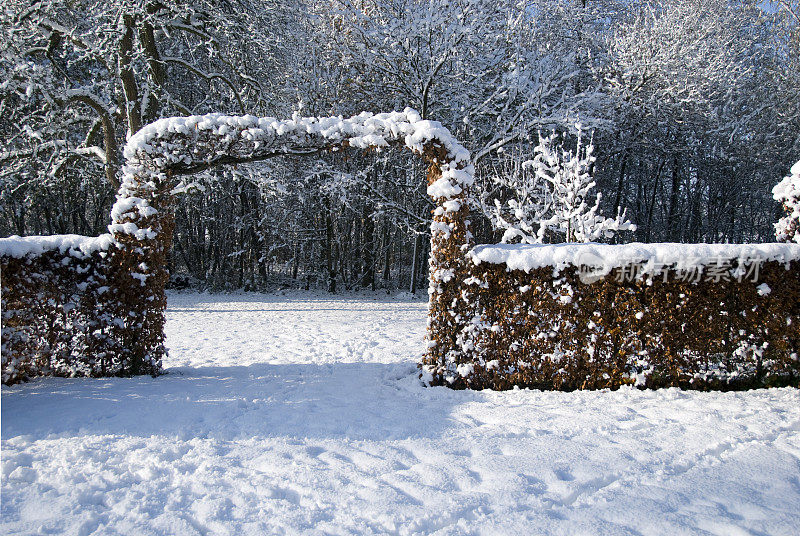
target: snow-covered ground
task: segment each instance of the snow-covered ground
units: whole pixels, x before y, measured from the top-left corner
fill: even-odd
[[[800,390],[778,389],[738,393],[690,393],[677,390],[555,393],[530,391],[466,392],[420,386],[414,364],[423,347],[426,304],[404,299],[296,294],[290,296],[171,294],[167,326],[170,374],[154,379],[43,379],[2,390],[2,534],[240,535],[297,534],[444,534],[797,535],[800,524]]]

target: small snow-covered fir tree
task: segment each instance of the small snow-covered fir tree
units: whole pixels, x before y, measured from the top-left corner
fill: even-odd
[[[511,194],[505,204],[496,199],[489,216],[494,224],[505,231],[502,242],[510,242],[518,238],[524,243],[541,243],[547,241],[588,242],[611,237],[618,231],[635,230],[636,226],[626,219],[624,210],[618,213],[615,218],[604,217],[600,211],[601,193],[591,194],[596,184],[591,175],[591,167],[595,160],[593,143],[584,146],[582,130],[578,124],[577,146],[574,152],[566,149],[555,132],[547,136],[539,135],[539,144],[534,148],[534,159],[523,162],[519,172],[497,177],[493,180]]]
[[[536,243],[541,220],[547,218],[552,204],[552,195],[546,183],[534,173],[531,160],[526,160],[519,154],[502,156],[492,180],[499,190],[509,196],[504,202],[496,197],[491,205],[484,204],[484,211],[490,219],[495,228],[505,229],[502,242],[507,243],[518,239],[523,243]]]

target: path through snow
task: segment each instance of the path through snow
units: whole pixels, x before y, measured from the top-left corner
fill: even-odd
[[[528,391],[462,392],[419,386],[414,364],[423,347],[426,305],[418,301],[371,297],[172,294],[169,301],[167,332],[169,375],[154,379],[42,379],[2,390],[2,534],[248,535],[283,534],[475,534],[764,535],[797,534],[800,512],[800,391],[789,388],[736,393],[690,393],[677,390],[556,393]]]

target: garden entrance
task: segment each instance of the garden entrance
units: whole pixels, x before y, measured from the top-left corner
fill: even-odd
[[[163,119],[144,127],[126,143],[124,174],[111,215],[110,234],[97,237],[45,237],[9,238],[3,248],[3,300],[7,318],[3,330],[3,382],[11,383],[23,377],[40,374],[75,375],[103,375],[158,374],[165,351],[164,336],[165,287],[168,277],[166,262],[173,238],[175,197],[191,183],[190,176],[215,166],[241,164],[283,155],[308,155],[326,151],[355,150],[377,150],[390,145],[405,146],[428,163],[428,192],[437,204],[431,229],[429,352],[433,355],[453,345],[454,324],[466,318],[454,309],[471,235],[468,230],[468,190],[474,181],[469,152],[439,123],[422,119],[413,109],[381,114],[363,113],[348,119],[294,117],[288,120],[215,114]]]

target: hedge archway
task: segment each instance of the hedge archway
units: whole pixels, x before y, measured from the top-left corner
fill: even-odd
[[[295,116],[288,120],[215,114],[162,119],[142,128],[126,145],[124,175],[111,215],[110,229],[118,248],[112,256],[119,275],[115,285],[123,311],[127,311],[125,344],[133,361],[153,370],[159,369],[164,352],[164,312],[166,307],[165,286],[167,282],[166,258],[171,246],[174,223],[174,198],[189,175],[219,165],[248,163],[283,155],[305,155],[347,149],[371,150],[391,145],[405,146],[428,163],[427,190],[436,203],[431,230],[429,331],[427,355],[424,360],[428,371],[444,366],[445,360],[455,360],[458,327],[467,316],[460,311],[463,301],[457,300],[466,269],[466,253],[472,245],[468,216],[469,189],[473,184],[474,172],[469,153],[441,123],[422,119],[413,109],[379,114],[364,113],[347,119],[340,117],[316,118]]]

